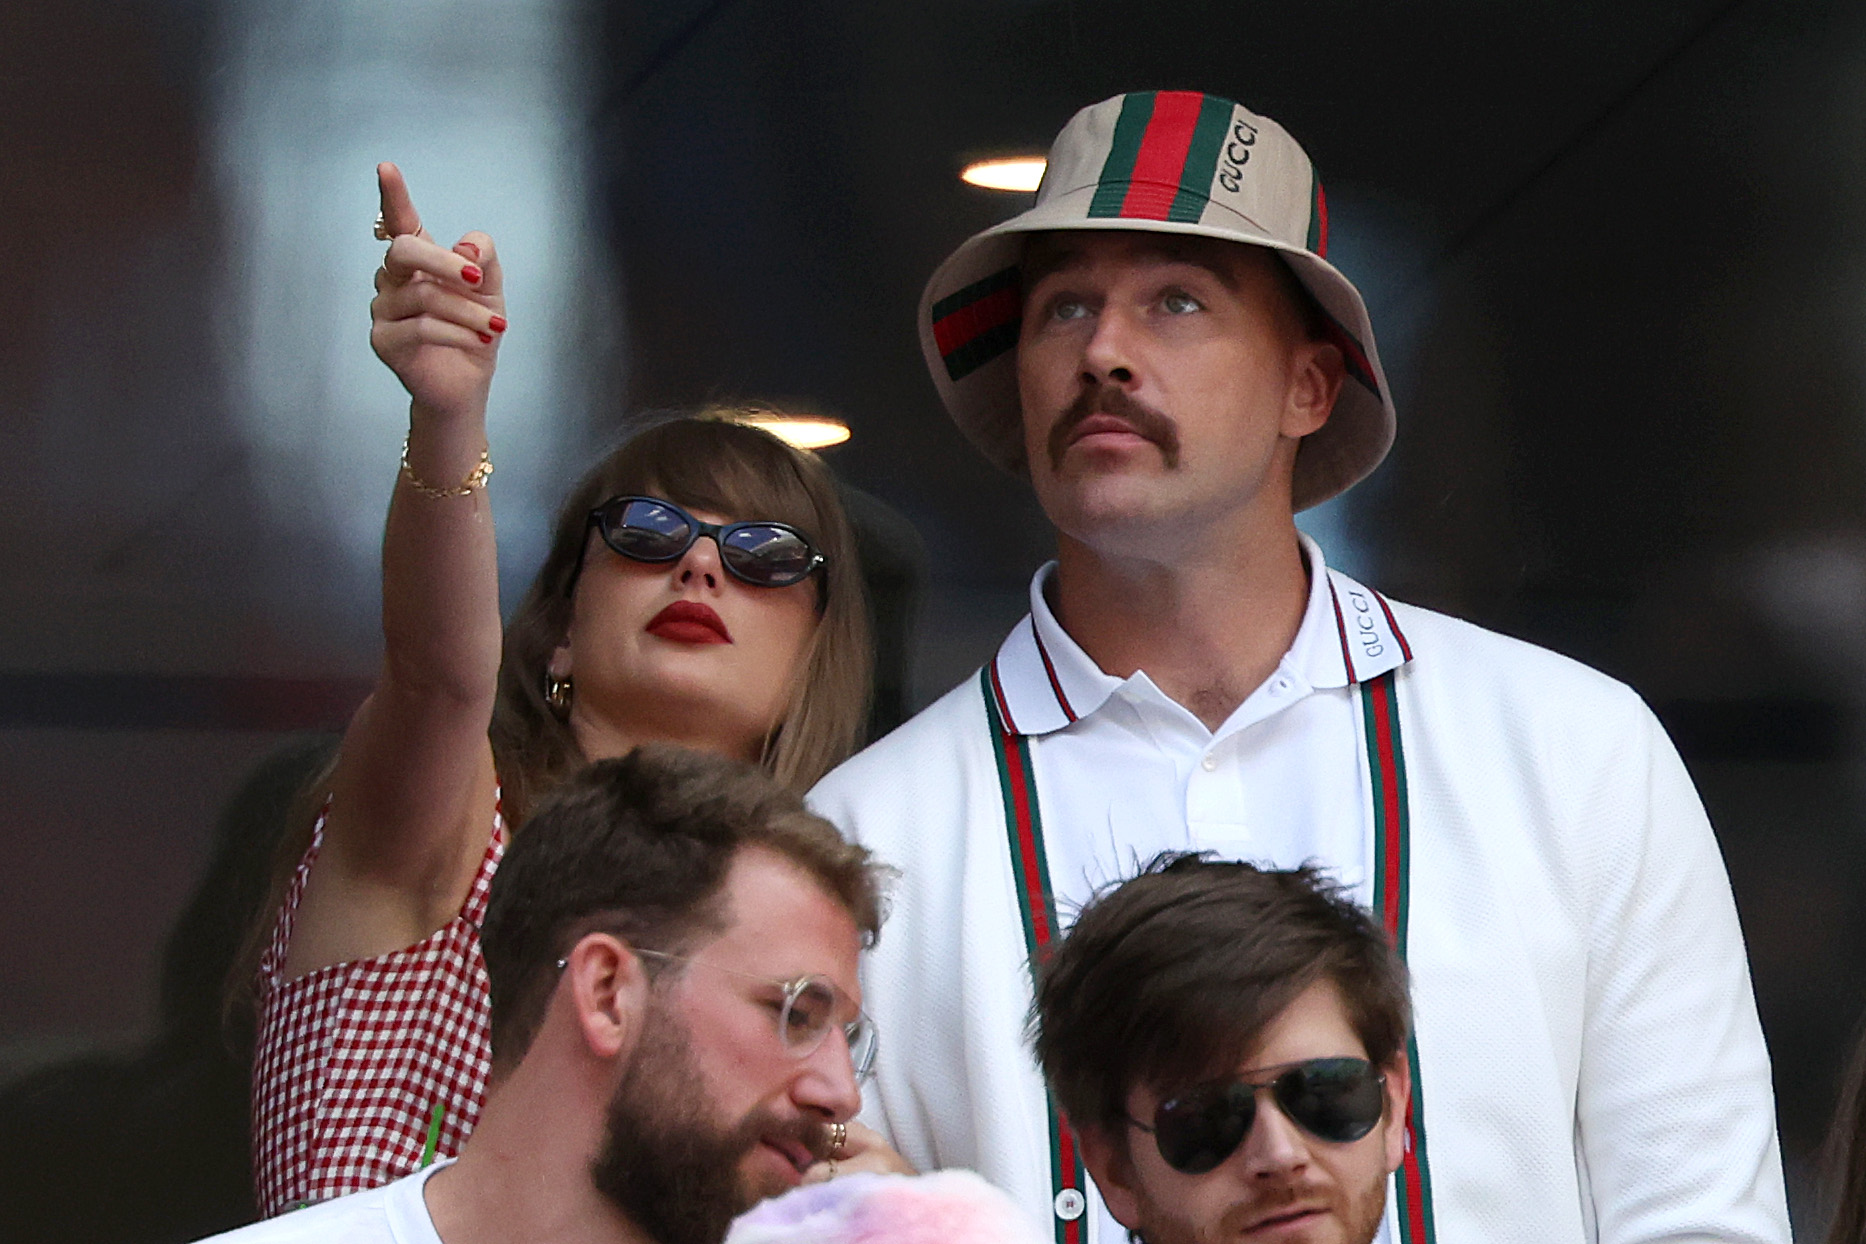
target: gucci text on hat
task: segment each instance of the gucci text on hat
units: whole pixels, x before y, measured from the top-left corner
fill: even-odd
[[[1228,100],[1195,92],[1161,91],[1120,95],[1079,111],[1056,137],[1034,207],[965,241],[936,271],[923,293],[918,316],[923,351],[944,403],[962,430],[993,462],[1015,473],[1027,473],[1014,356],[1022,305],[1019,270],[1027,234],[1059,230],[1112,229],[1188,234],[1265,247],[1280,254],[1324,312],[1331,339],[1343,353],[1348,377],[1328,423],[1304,439],[1296,459],[1293,496],[1297,510],[1328,500],[1368,475],[1382,461],[1394,437],[1395,416],[1363,300],[1353,284],[1326,260],[1328,228],[1324,191],[1304,150],[1280,125]]]

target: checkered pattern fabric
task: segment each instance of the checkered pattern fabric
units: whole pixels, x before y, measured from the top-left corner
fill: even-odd
[[[254,1166],[259,1207],[266,1215],[389,1183],[418,1169],[438,1120],[434,1157],[455,1156],[478,1119],[490,1069],[490,992],[478,932],[505,843],[502,819],[495,810],[492,838],[462,909],[449,923],[415,945],[373,958],[330,965],[288,981],[280,979],[299,901],[322,842],[327,805],[287,894],[260,969],[260,1025],[252,1080]]]

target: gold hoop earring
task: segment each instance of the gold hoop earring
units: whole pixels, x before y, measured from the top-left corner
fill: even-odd
[[[567,676],[561,678],[547,670],[544,675],[543,692],[545,701],[554,716],[561,721],[568,721],[573,687],[571,678]]]

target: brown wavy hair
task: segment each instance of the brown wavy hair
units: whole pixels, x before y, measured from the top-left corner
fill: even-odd
[[[854,750],[865,722],[873,666],[867,612],[853,531],[843,510],[836,483],[820,459],[740,421],[758,409],[713,407],[694,416],[667,420],[638,433],[606,457],[579,483],[560,510],[549,554],[507,625],[491,734],[507,816],[519,824],[547,789],[587,761],[568,727],[544,701],[544,675],[551,656],[567,634],[573,604],[567,590],[589,536],[589,511],[616,495],[646,494],[739,520],[757,518],[783,522],[802,530],[827,558],[819,587],[820,621],[794,680],[787,708],[766,743],[761,763],[779,782],[801,793]]]
[[[1113,1139],[1126,1137],[1127,1096],[1142,1083],[1165,1095],[1236,1068],[1266,1028],[1309,986],[1327,978],[1339,988],[1351,1026],[1375,1065],[1386,1065],[1404,1049],[1411,1023],[1407,972],[1377,923],[1349,894],[1312,867],[1274,871],[1198,853],[1161,853],[1131,880],[1098,891],[1049,958],[1040,964],[1030,1024],[1035,1053],[1062,1110],[1077,1128],[1092,1128]]]
[[[506,626],[490,736],[502,790],[502,811],[508,825],[520,826],[541,797],[587,762],[570,729],[544,703],[543,680],[549,657],[567,634],[573,604],[567,590],[589,531],[589,512],[615,495],[654,494],[688,508],[788,523],[804,532],[827,560],[819,575],[820,618],[804,659],[795,673],[786,711],[766,741],[761,764],[781,785],[800,794],[854,751],[866,722],[873,662],[865,593],[854,532],[842,505],[836,481],[820,459],[742,421],[750,416],[772,414],[767,408],[712,406],[689,416],[669,416],[630,437],[599,462],[572,491],[559,511],[546,560]],[[338,759],[335,755],[305,787],[296,801],[274,860],[270,897],[256,916],[228,979],[222,1020],[231,1032],[251,1005],[256,975],[297,864],[303,858]]]

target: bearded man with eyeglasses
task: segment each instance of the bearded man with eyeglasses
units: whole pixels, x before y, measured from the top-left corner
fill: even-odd
[[[922,348],[947,412],[990,461],[1028,480],[1056,532],[1057,559],[1033,576],[1029,611],[980,673],[820,782],[811,804],[904,874],[891,906],[894,933],[863,968],[868,1006],[898,1040],[867,1095],[864,1116],[919,1168],[969,1167],[1004,1187],[1062,1244],[1115,1244],[1121,1230],[1097,1202],[1074,1138],[1023,1042],[1031,972],[1090,893],[1163,850],[1199,850],[1286,867],[1316,860],[1370,908],[1410,969],[1417,1012],[1408,1136],[1382,1244],[1671,1244],[1683,1240],[1787,1244],[1789,1234],[1769,1068],[1731,889],[1709,824],[1678,754],[1635,691],[1557,654],[1395,601],[1331,567],[1294,517],[1365,479],[1392,444],[1397,419],[1361,293],[1329,259],[1328,202],[1309,156],[1280,125],[1232,101],[1190,91],[1138,91],[1082,109],[1060,133],[1032,207],[962,243],[933,273],[919,307]]]
[[[1312,1244],[1369,1244],[1382,1222],[1389,1174],[1403,1163],[1411,1080],[1405,1046],[1411,1023],[1405,969],[1369,914],[1313,869],[1277,871],[1190,855],[1161,855],[1138,876],[1096,896],[1041,968],[1033,1017],[1034,1048],[1058,1103],[1072,1121],[1086,1161],[1116,1218],[1146,1244],[1206,1244],[1226,1240],[1274,1239]]]
[[[879,871],[868,856],[756,769],[724,759],[657,745],[592,765],[556,790],[515,837],[494,880],[482,939],[492,1001],[493,1078],[483,1114],[460,1154],[384,1187],[323,1202],[218,1238],[231,1244],[340,1240],[357,1244],[506,1244],[542,1239],[591,1244],[720,1244],[732,1219],[759,1201],[821,1176],[859,1101],[876,1049],[874,1026],[860,1008],[857,957],[880,931]]]

